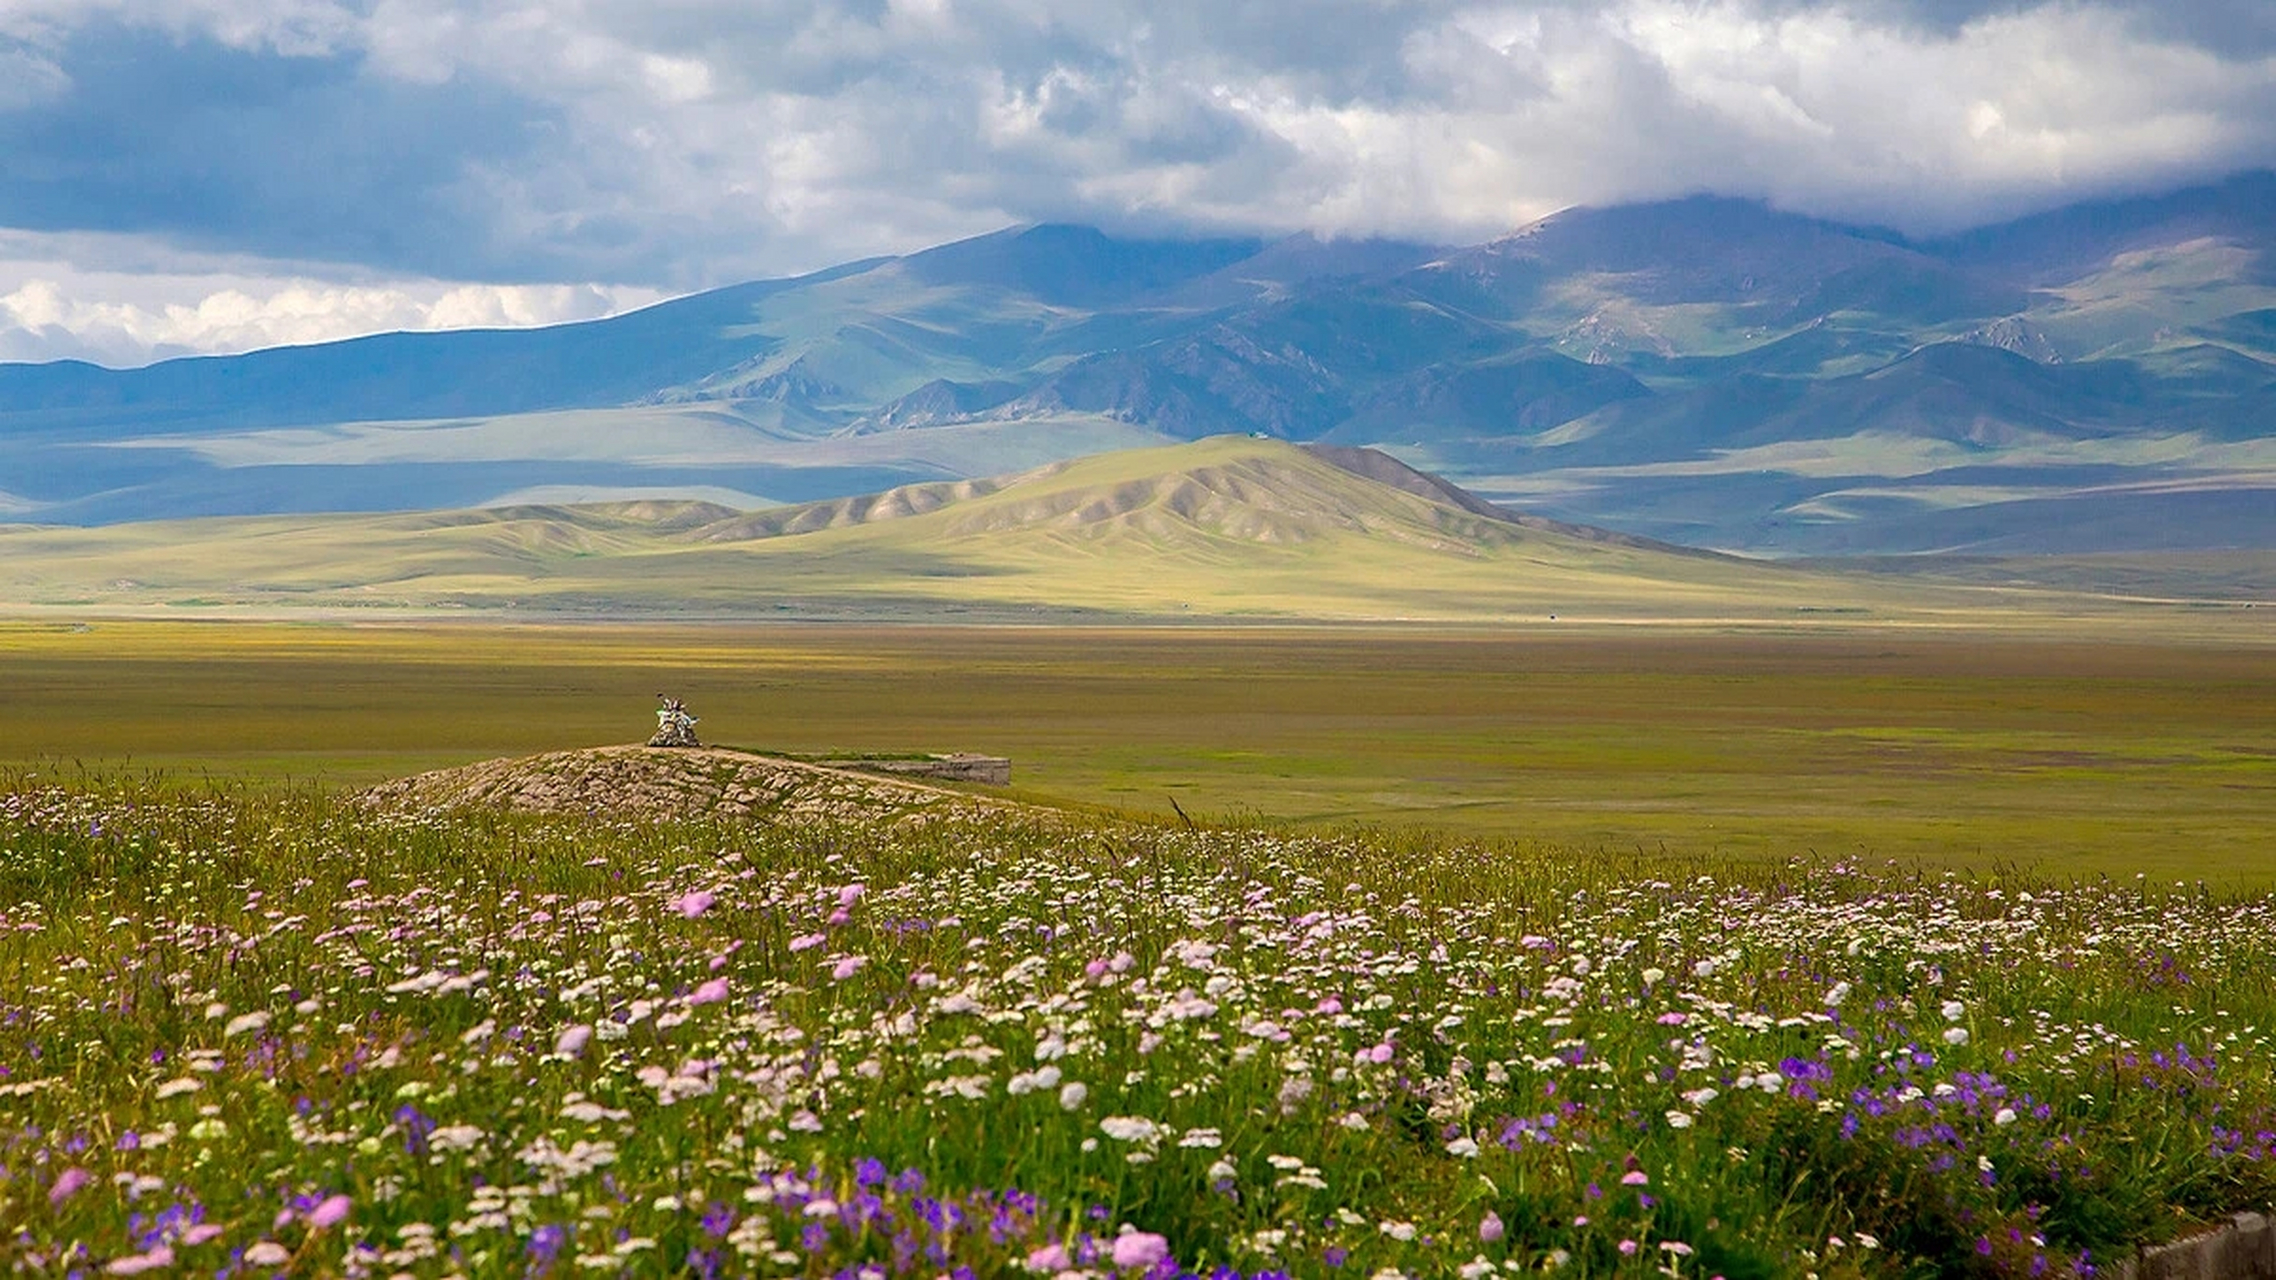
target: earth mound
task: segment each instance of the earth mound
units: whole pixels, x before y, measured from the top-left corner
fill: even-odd
[[[1003,807],[1000,802],[917,783],[724,749],[674,749],[626,746],[553,752],[529,757],[493,760],[396,779],[363,792],[357,799],[366,807],[400,812],[487,807],[535,813],[657,817],[702,816],[805,822],[889,820]]]

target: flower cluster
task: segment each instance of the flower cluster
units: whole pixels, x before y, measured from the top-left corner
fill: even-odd
[[[2114,1249],[2276,1192],[2276,1091],[2266,1030],[2276,1019],[2276,908],[2267,899],[2125,885],[1997,884],[1833,863],[1638,869],[1610,859],[1327,837],[934,817],[921,824],[747,826],[357,814],[314,796],[285,801],[93,786],[0,793],[0,970],[16,976],[0,995],[0,1240],[25,1274],[468,1275],[680,1274],[1149,1276],[1607,1274],[2087,1274]]]

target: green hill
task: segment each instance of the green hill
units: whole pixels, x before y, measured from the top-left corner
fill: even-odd
[[[657,501],[358,516],[224,518],[88,528],[0,529],[0,600],[16,606],[403,610],[469,609],[517,615],[585,613],[743,616],[1413,619],[1794,617],[1826,611],[1932,611],[1976,607],[1981,590],[1779,567],[1516,516],[1374,452],[1222,436],[1184,445],[1100,455],[987,480],[908,486],[874,495],[746,513],[713,504]]]

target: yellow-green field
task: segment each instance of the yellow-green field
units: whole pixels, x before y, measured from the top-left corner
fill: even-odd
[[[1836,618],[1915,626],[2035,624],[2168,629],[2194,611],[2230,627],[2266,594],[2266,555],[2098,571],[2075,568],[2054,586],[1751,561],[1478,514],[1436,490],[1419,493],[1360,476],[1288,444],[1237,437],[1098,456],[1017,476],[929,485],[748,515],[702,504],[671,503],[201,519],[80,528],[0,525],[0,608],[15,614],[258,613],[276,617],[543,617],[874,621],[1381,622],[1493,625],[1540,621],[1789,623]]]
[[[340,786],[493,756],[639,740],[659,689],[688,698],[707,742],[784,750],[974,750],[1013,756],[1018,795],[1168,816],[1173,796],[1188,813],[1439,828],[1566,845],[1779,855],[1811,850],[2081,873],[2276,882],[2276,648],[2255,631],[2134,637],[1875,628],[1740,632],[1677,628],[1502,632],[1376,628],[1192,629],[301,625],[103,621],[92,624],[0,623],[0,759],[56,768],[132,766],[255,780],[304,779]]]

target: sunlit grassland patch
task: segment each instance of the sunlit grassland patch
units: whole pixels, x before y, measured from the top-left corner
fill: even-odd
[[[101,623],[88,632],[20,625],[0,629],[0,751],[21,760],[145,765],[175,773],[355,784],[473,760],[641,739],[658,689],[690,699],[709,742],[820,755],[968,750],[1012,757],[1017,796],[1169,816],[1171,796],[1191,814],[1242,813],[1315,824],[1427,825],[1589,848],[1722,852],[1775,859],[1802,852],[1968,864],[2019,863],[2060,874],[2149,871],[2170,878],[2276,882],[2276,759],[2266,726],[2276,721],[2271,649],[2240,642],[1862,628],[1801,633],[1502,630],[714,627],[374,627]]]
[[[13,613],[81,607],[113,615],[143,612],[295,617],[671,618],[1184,622],[1190,619],[1518,624],[1559,616],[1638,625],[1788,624],[1830,611],[1918,626],[2172,626],[2175,601],[2118,601],[2103,591],[1941,582],[1928,575],[1866,575],[1687,552],[1493,517],[1400,485],[1377,482],[1285,443],[1225,437],[1090,458],[972,485],[921,486],[746,518],[716,509],[525,507],[468,511],[226,518],[80,528],[0,527],[0,595]],[[1850,473],[1853,462],[1787,458],[1738,463]],[[1869,454],[1893,446],[1883,437],[1858,437]]]
[[[1901,872],[1855,862],[1575,853],[1417,837],[1151,826],[1053,818],[816,828],[360,812],[319,791],[149,785],[94,776],[64,787],[11,774],[0,798],[0,1239],[29,1273],[839,1275],[1657,1275],[2078,1275],[2122,1248],[2276,1194],[2276,1096],[2267,1031],[2276,1017],[2276,913],[2267,897],[2155,881]]]

